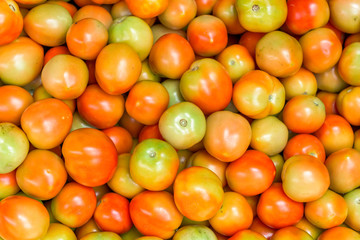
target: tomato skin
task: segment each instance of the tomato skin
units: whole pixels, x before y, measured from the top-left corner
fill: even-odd
[[[126,3],[131,13],[136,16],[140,18],[146,19],[155,17],[159,15],[165,11],[168,5],[169,0],[125,0]]]
[[[130,217],[129,206],[129,201],[124,197],[116,193],[109,192],[105,194],[101,199],[95,210],[94,215],[94,219],[96,223],[102,231],[108,231],[120,234],[124,233],[130,230],[132,226],[132,222]]]
[[[37,199],[43,200],[47,200],[51,199],[57,195],[65,184],[67,180],[67,173],[63,161],[59,156],[52,152],[47,150],[42,150],[37,149],[30,151],[22,164],[17,168],[16,175],[16,179],[18,184],[22,191],[28,195]]]
[[[249,229],[250,230],[254,231],[260,234],[266,238],[267,239],[271,239],[271,238],[274,234],[276,231],[276,229],[271,228],[263,223],[258,217],[254,217],[252,224]]]
[[[45,99],[32,103],[23,113],[21,117],[21,126],[28,138],[32,145],[40,149],[50,149],[56,147],[62,143],[69,132],[71,127],[73,118],[72,113],[69,107],[64,103],[60,100],[53,98],[48,98],[50,99]]]
[[[125,107],[125,101],[122,95],[114,96],[116,95],[111,95],[102,90],[97,84],[92,84],[87,86],[82,95],[76,99],[77,109],[82,118],[89,123],[95,127],[99,129],[104,129],[113,127],[120,119],[124,113]]]
[[[324,26],[329,20],[330,16],[330,11],[328,3],[326,0],[290,0],[287,1],[288,13],[286,21],[287,26],[291,32],[297,35],[302,35],[308,31],[316,28]]]
[[[231,34],[240,34],[245,32],[246,31],[241,25],[238,18],[238,14],[236,10],[235,3],[236,5],[236,0],[217,0],[213,8],[213,15],[219,18],[223,21],[227,28],[228,33]]]
[[[13,41],[20,36],[21,33],[23,28],[23,18],[22,16],[18,5],[17,2],[11,0],[7,0],[5,1],[1,1],[0,4],[0,25],[2,26],[0,32],[0,45],[4,45],[9,43]]]
[[[99,239],[106,240],[122,240],[122,238],[117,234],[113,232],[106,231],[102,232],[98,232],[90,233],[79,239],[82,240],[95,240]]]
[[[358,66],[358,58],[360,55],[360,42],[355,42],[351,44],[344,48],[338,63],[338,70],[339,74],[344,81],[348,84],[354,86],[360,86],[359,78],[360,74],[360,70]]]
[[[204,221],[213,217],[221,207],[222,203],[223,203],[224,193],[221,182],[217,175],[207,168],[194,166],[185,169],[178,174],[174,183],[174,199],[177,207],[183,216],[195,221]]]
[[[96,19],[102,23],[103,23],[107,30],[110,26],[113,20],[110,13],[103,7],[102,6],[90,4],[90,5],[78,6],[80,7],[74,15],[73,17],[73,21],[74,23],[86,18],[91,18]]]
[[[359,201],[359,197],[360,189],[356,189],[354,190],[349,192],[344,195],[344,198],[348,207],[348,214],[346,218],[345,223],[346,224],[354,230],[357,231],[359,231],[360,227],[359,216],[359,207],[357,203]]]
[[[257,240],[265,240],[267,239],[260,234],[252,230],[246,229],[247,230],[242,230],[233,235],[232,237],[227,240],[246,240],[250,239]]]
[[[9,196],[14,195],[20,191],[20,189],[17,183],[16,178],[16,172],[15,170],[8,173],[0,174],[0,200]]]
[[[78,239],[79,239],[90,233],[96,232],[100,232],[101,231],[97,225],[94,219],[95,218],[92,218],[83,225],[82,226],[75,229],[75,233]]]
[[[214,240],[218,240],[217,236],[214,233],[211,229],[206,226],[200,225],[187,225],[189,226],[184,226],[179,229],[175,234],[173,238],[173,240],[190,239],[203,239]]]
[[[353,126],[359,126],[360,124],[359,118],[359,114],[357,110],[359,107],[359,100],[360,87],[358,87],[350,86],[341,91],[338,95],[336,101],[336,106],[339,113]]]
[[[49,227],[50,221],[49,214],[46,209],[44,205],[38,201],[24,196],[15,196],[10,196],[0,201],[0,236],[7,240],[16,240],[20,239],[25,240],[31,240],[42,239],[45,235]]]
[[[34,100],[30,93],[24,89],[20,87],[12,85],[6,85],[0,87],[0,93],[1,97],[0,102],[0,122],[9,122],[19,126],[20,122],[21,116],[23,112]]]
[[[274,240],[285,240],[289,239],[294,240],[313,240],[313,238],[307,233],[301,229],[298,228],[293,226],[288,226],[290,227],[287,227],[277,230],[271,239]]]
[[[247,48],[251,56],[255,59],[256,46],[257,42],[267,33],[256,32],[252,32],[246,31],[246,32],[242,34],[239,40],[239,44]]]
[[[57,223],[50,223],[48,230],[46,234],[42,240],[62,240],[60,239],[69,240],[75,240],[77,239],[75,234],[72,230],[72,229],[68,227],[63,224]]]
[[[271,187],[261,194],[257,208],[257,213],[260,220],[265,224],[270,227],[278,229],[296,224],[303,217],[304,211],[304,207],[303,203],[297,202],[290,199],[284,192],[281,183],[274,183]]]
[[[196,1],[194,0],[169,0],[169,2],[168,6],[164,12],[158,16],[158,18],[162,25],[163,25],[171,29],[177,30],[186,27],[191,20],[196,16],[197,8]]]
[[[309,234],[313,239],[317,239],[319,235],[323,232],[323,229],[321,229],[315,226],[307,220],[305,216],[295,225],[294,226],[296,227],[303,230]]]
[[[275,175],[276,170],[274,164],[268,156],[262,152],[254,150],[248,150],[238,159],[230,163],[226,170],[226,177],[229,187],[233,190],[245,196],[254,196],[259,194],[263,192],[270,187],[273,182]]]
[[[93,187],[102,185],[108,182],[114,174],[117,164],[117,151],[115,146],[109,137],[104,133],[99,130],[90,128],[83,128],[70,132],[63,142],[62,152],[64,157],[66,169],[68,173],[74,180],[83,185]]]
[[[304,68],[300,68],[298,72],[291,76],[286,78],[282,78],[280,82],[284,85],[286,96],[286,100],[288,100],[298,95],[316,95],[317,90],[318,88],[318,84],[317,79],[313,73],[308,70]]]
[[[340,226],[336,226],[338,227],[331,228],[323,232],[318,238],[318,240],[334,240],[338,239],[347,240],[359,240],[360,238],[360,234],[352,229],[347,227]]]
[[[360,30],[360,19],[356,17],[360,14],[359,7],[359,1],[355,0],[329,0],[328,2],[330,10],[330,20],[331,24],[342,32],[351,34],[354,33],[358,33]]]
[[[107,128],[102,130],[113,142],[114,143],[117,150],[118,155],[125,153],[129,153],[131,151],[133,144],[133,140],[131,134],[124,128],[119,126],[115,126],[113,127]]]
[[[315,75],[317,82],[319,91],[320,90],[327,91],[327,92],[336,93],[342,90],[348,86],[348,84],[344,81],[340,75],[338,65],[337,63],[336,65],[324,72],[316,74]]]
[[[169,193],[164,191],[155,192],[149,191],[144,191],[136,196],[132,199],[129,206],[131,218],[133,222],[135,227],[144,235],[153,236],[165,239],[171,238],[174,234],[176,229],[180,227],[183,217],[178,210],[175,205],[173,196]]]
[[[180,91],[184,98],[184,99],[197,105],[204,113],[206,115],[210,114],[216,111],[223,110],[230,103],[232,95],[232,82],[230,77],[223,66],[216,60],[208,58],[197,60],[191,64],[190,69],[183,74],[180,80]]]

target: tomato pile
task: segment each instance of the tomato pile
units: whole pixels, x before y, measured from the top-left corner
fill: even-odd
[[[360,240],[360,0],[60,0],[0,0],[0,240],[166,240],[265,240]]]

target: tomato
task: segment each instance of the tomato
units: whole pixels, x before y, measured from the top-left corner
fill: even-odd
[[[248,229],[246,230],[242,230],[233,235],[232,237],[227,240],[246,240],[250,239],[255,240],[265,240],[267,239],[260,234],[254,231]]]
[[[282,155],[281,154],[277,154],[270,157],[275,167],[276,171],[275,177],[273,181],[274,182],[281,182],[281,174],[284,162],[284,159]]]
[[[227,30],[225,25],[222,20],[214,16],[210,15],[202,15],[193,19],[189,24],[187,28],[187,38],[191,46],[196,54],[201,56],[208,57],[214,56],[221,52],[226,46],[228,41]]]
[[[179,79],[185,71],[189,70],[188,69],[195,59],[194,52],[189,43],[186,39],[177,34],[173,33],[169,33],[159,38],[151,49],[149,57],[149,64],[152,71],[160,76],[161,76],[173,79]]]
[[[84,92],[86,87],[88,83],[89,76],[89,72],[87,67],[84,61],[77,57],[71,55],[65,54],[59,54],[61,55],[54,56],[44,67],[42,71],[41,76],[42,83],[45,89],[50,95],[60,99],[68,100],[77,98]]]
[[[69,132],[71,127],[73,118],[72,113],[70,109],[66,104],[59,100],[54,98],[48,98],[50,99],[45,99],[32,103],[23,113],[21,117],[21,126],[23,130],[26,134],[29,140],[36,148],[45,149],[50,149],[56,147],[62,143]]]
[[[21,116],[24,111],[34,100],[30,93],[24,89],[20,87],[12,85],[0,86],[0,93],[1,97],[0,102],[0,122],[5,122],[12,123],[19,126]]]
[[[360,74],[360,70],[358,66],[358,59],[360,55],[360,42],[355,42],[351,44],[344,48],[338,63],[338,70],[339,74],[341,77],[347,84],[355,86],[359,86],[360,84],[359,79],[358,81]]]
[[[89,123],[97,128],[102,129],[113,127],[120,119],[124,113],[125,105],[125,101],[123,95],[111,95],[105,92],[96,84],[92,84],[87,86],[85,90],[81,96],[77,100],[77,108],[80,115]]]
[[[285,23],[287,15],[287,5],[285,0],[271,0],[267,1],[257,0],[236,0],[236,9],[238,13],[239,23],[247,30],[253,32],[270,32],[275,30],[281,27]]]
[[[190,69],[183,74],[180,80],[180,90],[184,99],[197,105],[204,113],[206,115],[210,114],[216,111],[222,110],[230,103],[232,94],[232,81],[225,68],[216,60],[208,58],[204,58],[196,61],[191,64]]]
[[[325,162],[325,164],[329,172],[331,181],[330,188],[334,191],[340,193],[347,193],[360,186],[360,183],[356,176],[360,169],[360,153],[358,150],[351,148],[343,148],[329,155]]]
[[[221,207],[223,202],[224,194],[221,182],[217,175],[207,168],[194,166],[185,169],[178,174],[174,183],[174,199],[177,207],[183,216],[195,221],[203,221],[214,217]]]
[[[256,56],[256,62],[259,68],[276,77],[288,77],[293,75],[298,72],[302,65],[303,61],[303,53],[301,47],[299,43],[295,38],[284,32],[278,31],[274,31],[264,35],[258,42],[256,46],[255,52]]]
[[[186,149],[194,145],[202,140],[205,135],[206,127],[206,120],[204,115],[200,108],[194,104],[189,102],[183,102],[174,105],[166,110],[161,116],[159,123],[159,129],[162,137],[176,149]]]
[[[337,106],[336,105],[336,101],[338,94],[336,93],[327,92],[323,91],[317,91],[319,92],[315,95],[324,103],[325,107],[325,110],[327,115],[332,114],[338,114]]]
[[[289,140],[283,152],[284,159],[286,160],[295,155],[299,155],[304,154],[310,155],[316,157],[319,161],[324,162],[326,157],[325,151],[324,147],[319,139],[312,135],[308,134],[298,134]]]
[[[348,86],[348,85],[342,78],[339,73],[338,69],[338,65],[337,64],[325,72],[324,72],[316,74],[315,75],[317,81],[318,89],[321,90],[334,93],[338,92],[342,90]]]
[[[347,227],[339,226],[332,228],[325,231],[319,236],[318,240],[333,240],[340,239],[340,238],[344,240],[359,240],[360,238],[360,234],[357,232]]]
[[[288,129],[296,133],[312,133],[318,130],[323,124],[326,116],[325,107],[322,101],[318,98],[314,96],[306,95],[300,95],[295,97],[294,97],[287,102],[283,110],[283,120],[286,125]]]
[[[109,28],[109,43],[119,43],[117,42],[125,43],[132,47],[136,52],[138,54],[141,61],[145,60],[148,56],[153,45],[153,35],[149,25],[145,21],[140,18],[133,16],[124,16],[113,21]]]
[[[130,230],[132,226],[132,222],[130,217],[129,206],[129,201],[124,197],[119,194],[110,192],[105,194],[100,200],[95,210],[94,215],[94,219],[97,225],[104,231],[108,231],[120,234],[124,233]]]
[[[125,0],[126,3],[131,13],[136,16],[145,19],[152,18],[157,16],[164,12],[167,8],[169,3],[169,0]]]
[[[337,109],[342,116],[353,126],[358,126],[360,125],[360,121],[358,119],[358,111],[357,113],[359,99],[358,98],[358,92],[360,91],[360,87],[358,87],[350,86],[341,91],[338,95],[336,101],[336,105]]]
[[[352,148],[354,141],[354,133],[352,129],[350,124],[342,117],[338,115],[327,115],[323,124],[314,134],[322,143],[325,149],[327,155],[328,155],[338,150],[345,148]]]
[[[360,7],[360,2],[357,0],[329,0],[328,2],[330,9],[330,20],[331,24],[335,26],[336,28],[345,33],[350,33],[348,34],[356,33],[360,31],[360,20],[358,17],[360,10],[359,5]]]
[[[106,240],[122,240],[122,238],[120,236],[113,232],[96,232],[94,233],[90,233],[81,238],[80,240],[95,240],[99,239]]]
[[[92,188],[84,186],[78,183],[74,182],[70,182],[65,185],[61,190],[58,195],[51,200],[51,209],[53,213],[55,218],[60,222],[69,227],[74,228],[79,227],[83,225],[89,221],[93,215],[96,207],[96,197],[95,192]]]
[[[288,130],[285,124],[276,117],[274,116],[268,116],[261,119],[256,119],[251,123],[251,127],[252,135],[250,145],[253,149],[260,151],[270,156],[276,155],[282,151],[285,147],[287,143],[288,137]]]
[[[124,153],[128,153],[131,151],[133,144],[133,140],[131,135],[128,130],[122,127],[118,126],[114,126],[106,129],[101,130],[113,141],[117,150],[118,155]]]
[[[137,138],[140,132],[144,126],[142,123],[140,123],[133,118],[125,111],[119,122],[120,126],[121,126],[128,130],[131,135],[133,138]]]
[[[195,17],[197,12],[197,8],[196,1],[194,0],[170,0],[168,5],[166,9],[163,13],[158,16],[158,18],[162,25],[163,25],[171,29],[177,30],[186,27],[191,20]]]
[[[128,16],[132,15],[125,1],[123,0],[121,0],[111,6],[110,13],[113,19],[120,18],[118,17]]]
[[[68,134],[63,143],[62,152],[64,157],[66,169],[68,173],[74,180],[83,185],[93,187],[102,185],[108,182],[114,174],[117,164],[117,151],[115,146],[111,140],[107,135],[99,130],[90,128],[84,128],[73,131]]]
[[[24,18],[24,30],[33,40],[42,45],[52,47],[61,45],[65,43],[66,39],[66,34],[68,30],[73,22],[70,13],[63,7],[59,5],[45,3],[32,8]]]
[[[157,124],[153,124],[155,125],[145,125],[141,130],[138,137],[138,142],[142,142],[144,140],[151,138],[155,138],[160,140],[164,140],[161,134],[159,129],[159,125]]]
[[[190,225],[188,226],[184,226],[179,229],[175,234],[173,238],[173,240],[190,239],[203,239],[214,240],[218,240],[218,239],[213,231],[209,228],[205,226],[201,225]]]
[[[110,14],[104,7],[91,4],[91,5],[80,6],[80,7],[74,15],[73,17],[73,21],[74,23],[86,18],[92,18],[97,20],[104,24],[104,26],[108,29],[113,21],[112,17]]]
[[[268,156],[262,152],[255,150],[248,150],[238,159],[234,161],[229,164],[226,170],[226,178],[229,186],[232,190],[241,194],[245,196],[254,196],[259,194],[263,192],[269,188],[273,182],[275,175],[276,170],[274,164]]]
[[[303,216],[304,212],[304,207],[303,203],[297,202],[292,200],[284,193],[283,188],[281,183],[275,183],[263,193],[261,194],[257,208],[257,213],[260,220],[265,224],[270,227],[278,229],[293,225],[300,221]]]
[[[151,236],[144,236],[142,237],[136,238],[136,240],[162,240],[162,239],[157,237]]]
[[[97,82],[102,89],[109,94],[115,95],[119,95],[129,91],[131,87],[135,84],[141,72],[141,61],[136,52],[131,47],[124,43],[111,43],[104,47],[100,52],[96,60],[95,69],[95,74]]]
[[[66,8],[66,9],[70,14],[73,18],[73,16],[77,11],[77,9],[75,5],[68,2],[63,1],[59,0],[49,0],[45,3],[49,3],[59,5],[65,8]]]
[[[256,44],[266,33],[251,32],[247,31],[246,32],[242,34],[239,40],[239,44],[247,48],[251,56],[255,59]]]
[[[58,223],[51,223],[46,234],[42,239],[43,240],[75,240],[77,239],[75,233],[72,231],[73,230],[65,225]]]
[[[222,207],[220,211],[213,217],[209,221],[212,227],[219,233],[227,236],[231,236],[237,232],[245,229],[249,228],[252,222],[253,218],[253,214],[250,205],[242,195],[235,192],[224,192],[224,199]]]
[[[40,202],[31,198],[23,196],[10,196],[0,201],[0,236],[7,240],[16,240],[20,239],[25,240],[32,240],[41,239],[45,236],[47,231],[49,227],[50,222],[49,215],[44,205]]]
[[[288,226],[290,227],[287,227],[277,230],[271,239],[274,240],[313,240],[313,238],[307,233],[301,229],[293,226]]]
[[[245,32],[246,31],[241,25],[238,18],[238,14],[236,10],[235,3],[236,5],[236,0],[217,0],[213,8],[213,15],[219,18],[223,21],[226,26],[227,30],[229,34],[240,34]]]
[[[9,196],[14,195],[20,191],[20,189],[16,180],[16,172],[15,170],[8,173],[0,174],[0,200]]]
[[[345,223],[346,224],[353,229],[357,231],[359,231],[360,227],[359,216],[360,211],[359,206],[357,203],[360,199],[359,196],[360,198],[359,192],[360,194],[360,189],[356,189],[347,193],[343,196],[345,201],[348,208],[348,214],[346,218]]]
[[[231,79],[233,83],[237,82],[243,75],[250,71],[255,69],[255,62],[246,47],[237,44],[233,44],[233,45],[226,47],[216,58],[225,68],[228,72]]]
[[[44,200],[48,200],[56,196],[60,191],[65,184],[67,180],[67,173],[64,164],[62,160],[59,156],[52,152],[47,150],[32,150],[27,156],[22,164],[17,168],[16,175],[16,180],[21,190],[28,195],[37,199]]]
[[[66,36],[66,43],[71,54],[85,60],[94,60],[102,49],[107,44],[108,40],[108,32],[106,27],[99,21],[91,18],[87,18],[78,21],[72,24],[68,30]]]
[[[71,54],[66,46],[60,45],[62,46],[59,46],[53,47],[46,51],[45,55],[44,56],[44,60],[43,65],[45,66],[47,62],[55,56],[61,54]]]
[[[252,70],[247,73],[240,78],[234,85],[233,96],[232,100],[236,108],[243,114],[249,117],[254,119],[258,119],[263,118],[269,115],[273,115],[279,113],[282,109],[285,103],[285,91],[284,87],[278,79],[272,76],[266,72],[261,70]]]
[[[153,42],[155,43],[158,39],[164,35],[168,34],[169,33],[175,33],[185,38],[186,38],[186,33],[185,31],[181,29],[177,30],[170,29],[161,24],[153,24],[155,25],[151,26],[151,31],[152,29],[154,39]]]
[[[360,40],[360,33],[354,33],[356,34],[352,34],[346,37],[344,44],[344,47],[346,47],[352,43],[357,42],[359,42]]]
[[[321,229],[315,226],[307,220],[305,216],[294,226],[296,227],[303,230],[309,234],[313,239],[317,239],[319,235],[323,232],[323,229]]]
[[[23,18],[20,11],[19,7],[16,1],[10,0],[0,1],[0,23],[1,27],[0,34],[0,45],[4,45],[9,43],[13,41],[19,37],[22,31],[23,27]]]
[[[168,239],[172,237],[177,229],[179,228],[183,217],[178,210],[175,205],[173,196],[170,193],[163,191],[154,192],[150,191],[144,191],[133,198],[130,203],[130,212],[131,218],[135,226],[142,234],[146,235],[159,237],[164,239]]]
[[[254,217],[252,224],[249,229],[250,230],[258,233],[265,237],[267,239],[271,239],[271,238],[274,234],[276,230],[276,229],[271,228],[266,225],[263,223],[261,221],[258,217]]]
[[[206,124],[206,132],[203,140],[204,146],[206,150],[209,154],[222,161],[227,162],[231,162],[237,159],[243,155],[247,149],[250,144],[251,138],[251,128],[249,122],[242,116],[236,113],[233,113],[229,111],[218,111],[208,116]]]
[[[297,72],[293,75],[292,76],[281,79],[281,83],[284,85],[286,96],[286,100],[288,100],[298,95],[314,95],[314,97],[316,93],[318,88],[318,84],[317,79],[313,73],[308,70],[304,68],[300,68],[298,72]]]
[[[288,12],[286,22],[287,28],[293,33],[298,35],[302,35],[310,30],[317,28],[322,27],[329,21],[330,15],[330,11],[328,3],[326,0],[289,0],[287,2]]]
[[[94,219],[92,217],[90,220],[85,223],[85,224],[80,227],[76,228],[75,231],[77,238],[79,239],[90,233],[97,232],[101,232],[101,231],[97,225]]]
[[[0,46],[0,78],[3,83],[12,85],[23,86],[28,84],[34,80],[38,76],[41,71],[43,64],[44,52],[43,47],[27,37],[19,37],[19,38],[10,43],[6,45]]]

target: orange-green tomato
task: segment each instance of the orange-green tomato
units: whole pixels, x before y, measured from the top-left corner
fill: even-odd
[[[122,238],[118,235],[116,233],[110,232],[93,232],[95,233],[90,233],[79,239],[80,240],[114,240],[122,240]]]
[[[273,240],[313,240],[313,238],[306,232],[299,228],[293,226],[289,226],[289,227],[282,228],[276,231],[274,235],[270,238]]]
[[[343,49],[340,59],[339,59],[337,67],[338,67],[338,71],[342,79],[348,84],[354,86],[360,86],[360,80],[359,82],[360,74],[359,60],[360,52],[360,42],[354,42],[349,45]]]
[[[260,234],[252,230],[246,229],[248,230],[242,230],[233,235],[232,237],[227,240],[266,240],[266,238]]]
[[[324,230],[315,226],[307,220],[305,216],[298,222],[298,223],[294,225],[296,227],[303,230],[309,234],[313,239],[317,239],[318,237]]]
[[[20,190],[16,180],[16,172],[15,170],[8,173],[0,174],[0,200],[4,198],[15,194],[19,192]]]
[[[51,223],[46,234],[42,240],[77,240],[76,236],[72,229],[69,227],[60,223]]]
[[[217,238],[214,232],[209,228],[205,226],[201,225],[189,225],[181,228],[177,231],[173,238],[173,240],[191,239],[196,240],[206,239],[209,240],[217,240]]]
[[[360,207],[358,203],[360,200],[360,189],[358,188],[345,194],[344,197],[345,200],[348,208],[348,214],[344,224],[346,224],[353,229],[359,232],[360,228]]]

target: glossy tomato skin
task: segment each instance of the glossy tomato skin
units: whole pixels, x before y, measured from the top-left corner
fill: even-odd
[[[266,238],[260,234],[252,230],[248,229],[244,230],[242,230],[233,235],[232,237],[227,240],[245,240],[249,239],[258,240],[266,240]]]
[[[6,1],[1,1],[0,6],[0,13],[1,19],[0,24],[2,27],[0,31],[0,45],[4,45],[9,43],[13,41],[17,38],[18,38],[22,31],[23,27],[23,16],[22,16],[18,5],[16,1],[8,0]]]
[[[30,152],[27,156],[23,163],[17,168],[16,175],[16,179],[18,184],[22,191],[28,195],[37,199],[44,200],[48,200],[56,196],[60,191],[65,184],[67,180],[67,174],[63,160],[59,156],[52,152],[48,150],[41,150],[35,149]]]
[[[360,238],[360,234],[352,229],[347,227],[341,226],[336,226],[338,227],[331,228],[323,232],[318,238],[318,240],[335,240],[340,238],[344,240],[359,240]]]
[[[226,170],[226,178],[229,186],[232,190],[241,194],[245,196],[254,196],[260,194],[269,188],[273,182],[275,175],[276,170],[274,164],[268,156],[262,152],[255,150],[248,150],[238,159],[230,163]]]
[[[360,87],[357,87],[351,86],[342,90],[338,95],[336,101],[336,105],[337,109],[342,116],[353,126],[358,126],[360,125],[360,121],[358,120],[359,116],[359,114],[357,110],[359,106],[358,104],[359,100],[359,95]]]
[[[348,214],[346,218],[345,223],[346,224],[354,230],[357,231],[359,231],[360,227],[359,216],[360,211],[359,210],[359,206],[357,203],[359,200],[360,194],[359,196],[360,190],[360,189],[356,189],[354,190],[349,192],[344,195],[344,198],[346,202],[348,209]]]
[[[180,227],[183,217],[177,208],[174,202],[174,197],[170,193],[163,191],[154,192],[152,191],[144,191],[133,198],[130,203],[130,214],[132,219],[135,226],[142,234],[150,236],[155,236],[160,238],[165,239],[171,238],[174,234],[176,229]]]
[[[190,239],[201,239],[218,240],[218,239],[214,232],[209,227],[202,225],[187,225],[189,226],[184,226],[179,229],[175,234],[173,238],[173,240]]]
[[[359,1],[355,0],[329,0],[328,3],[329,3],[330,11],[330,21],[332,25],[341,31],[345,33],[349,33],[350,34],[359,32],[360,28],[360,21],[357,17],[359,14]]]
[[[359,80],[360,70],[358,66],[358,57],[360,54],[360,44],[359,42],[355,42],[351,44],[344,48],[340,58],[337,66],[339,74],[344,81],[348,84],[355,86],[359,86],[360,84]]]
[[[15,194],[20,191],[20,189],[17,183],[16,178],[16,172],[15,170],[8,173],[0,174],[0,199],[2,199]]]
[[[197,9],[197,5],[195,0],[170,0],[168,6],[164,12],[158,16],[158,18],[162,25],[163,25],[171,29],[177,30],[186,27],[191,20],[196,16]]]
[[[213,10],[213,15],[219,18],[223,21],[226,26],[227,30],[229,34],[240,34],[245,32],[246,31],[241,25],[238,18],[238,14],[236,10],[235,3],[236,5],[236,0],[217,0],[215,4]]]
[[[323,229],[319,228],[315,226],[307,220],[305,216],[295,225],[294,226],[305,231],[306,232],[312,237],[315,239],[323,232]]]
[[[286,96],[286,100],[288,100],[295,96],[300,95],[315,95],[317,91],[318,87],[318,83],[316,78],[314,74],[310,71],[304,68],[300,68],[295,74],[289,77],[281,79],[281,83],[284,85]]]
[[[72,113],[70,109],[65,103],[58,99],[52,98],[48,98],[32,103],[23,113],[21,117],[21,126],[27,136],[29,140],[36,148],[45,149],[50,149],[56,147],[62,143],[69,132],[72,124],[73,118]]]
[[[258,217],[254,217],[252,224],[249,229],[260,234],[266,238],[267,239],[271,239],[271,238],[274,234],[276,231],[276,229],[271,228],[263,223]]]
[[[287,3],[288,13],[286,21],[287,26],[291,32],[297,35],[302,35],[308,31],[312,29],[324,26],[329,20],[330,16],[330,11],[328,3],[326,0],[288,0]]]
[[[278,229],[296,224],[303,217],[304,211],[304,204],[291,200],[283,191],[281,183],[275,183],[261,195],[259,201],[257,208],[257,212],[258,216],[263,223],[270,227]]]
[[[38,201],[24,196],[10,196],[0,201],[0,236],[5,239],[10,240],[15,240],[19,239],[28,240],[33,240],[40,239],[44,237],[49,227],[50,221],[49,214],[46,209],[44,205]]]
[[[73,22],[77,22],[83,19],[88,18],[92,18],[96,19],[102,23],[103,23],[107,30],[110,26],[113,20],[111,14],[104,8],[98,5],[90,4],[88,5],[81,6],[77,5],[80,7],[73,16]]]
[[[207,168],[194,166],[194,167],[187,168],[180,172],[177,176],[174,183],[174,199],[177,207],[183,216],[195,221],[204,221],[213,217],[221,207],[222,203],[223,203],[224,193],[221,182],[217,175]]]
[[[318,89],[332,93],[336,93],[342,90],[348,86],[348,83],[345,82],[340,75],[338,65],[337,63],[336,65],[324,72],[316,74],[315,75],[317,81]]]
[[[74,182],[70,182],[65,185],[57,196],[51,200],[51,209],[53,213],[55,218],[60,222],[69,227],[74,228],[79,227],[83,225],[89,221],[93,215],[96,208],[96,197],[95,192],[92,188],[84,186],[78,183]]]
[[[125,0],[126,3],[131,13],[136,16],[145,19],[156,17],[165,11],[168,5],[169,0],[155,0],[157,1],[149,0]]]
[[[113,142],[114,143],[117,150],[118,155],[121,154],[125,153],[129,153],[131,151],[133,144],[133,140],[131,135],[128,130],[122,127],[118,126],[114,126],[114,127],[107,128],[102,130]]]
[[[105,194],[100,200],[95,210],[94,215],[94,219],[96,223],[102,231],[108,231],[120,234],[124,233],[130,230],[132,226],[132,222],[130,217],[129,206],[129,201],[124,197],[119,194],[110,192]]]
[[[46,234],[42,239],[45,240],[56,240],[60,239],[69,240],[75,240],[77,239],[75,234],[72,229],[68,227],[63,224],[59,223],[50,223],[48,230]]]
[[[312,240],[313,238],[307,233],[301,229],[298,228],[294,226],[290,226],[277,230],[275,233],[272,237],[271,239],[274,240]]]
[[[223,66],[216,60],[208,58],[204,58],[196,61],[190,66],[190,69],[183,74],[180,80],[180,90],[185,100],[189,101],[195,104],[207,115],[216,111],[223,110],[230,103],[232,95],[232,82],[230,77]]]

